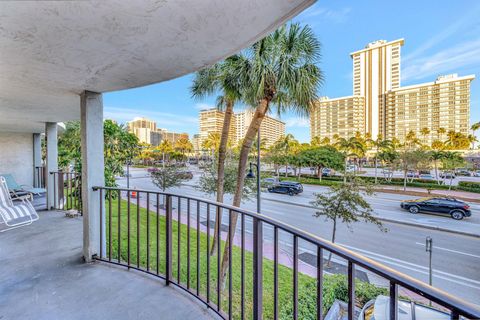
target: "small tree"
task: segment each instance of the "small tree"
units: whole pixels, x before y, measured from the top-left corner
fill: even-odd
[[[442,168],[448,172],[450,172],[450,175],[449,190],[451,190],[452,182],[453,178],[453,174],[455,171],[455,169],[464,165],[465,165],[465,161],[461,155],[461,154],[457,152],[445,151],[442,158],[441,157]]]
[[[352,231],[351,224],[360,220],[377,225],[381,231],[386,232],[387,230],[377,218],[372,215],[372,209],[369,203],[364,198],[361,191],[361,188],[366,195],[373,195],[374,193],[371,186],[360,182],[355,178],[346,183],[330,186],[329,191],[325,194],[314,193],[315,200],[310,202],[313,206],[319,209],[315,214],[316,217],[324,216],[326,220],[331,220],[333,223],[332,236],[331,240],[334,244],[336,237],[337,223],[340,222],[346,225]],[[332,254],[330,253],[326,266],[330,266]]]
[[[330,146],[322,146],[303,150],[297,157],[302,160],[305,164],[317,168],[317,174],[320,181],[322,177],[322,172],[323,168],[330,168],[336,170],[342,170],[344,166],[344,158],[343,154],[337,151],[334,147]]]
[[[156,168],[151,171],[152,182],[164,192],[168,189],[172,187],[180,186],[183,181],[191,180],[191,174],[182,170],[175,166],[165,166],[160,168]]]
[[[210,163],[209,163],[204,166],[198,184],[197,189],[207,194],[212,194],[216,196],[218,191],[217,187],[218,183],[218,160],[216,159]],[[236,189],[238,169],[236,165],[227,159],[224,164],[223,177],[223,194],[234,194]],[[221,223],[222,218],[221,213],[222,212],[221,208],[217,208],[217,223],[215,223],[214,236],[210,250],[210,255],[215,255],[217,248],[217,236],[219,236],[219,226]],[[246,179],[242,195],[243,199],[249,199],[252,194],[256,191],[256,186],[255,179]]]

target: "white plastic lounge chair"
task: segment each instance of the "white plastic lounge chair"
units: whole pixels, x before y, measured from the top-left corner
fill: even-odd
[[[46,193],[46,189],[42,188],[35,188],[31,186],[25,185],[19,185],[11,174],[0,174],[0,176],[2,176],[5,178],[9,191],[15,195],[24,192],[39,195],[43,193]]]
[[[21,204],[14,205],[12,201],[8,187],[5,178],[2,176],[0,176],[0,232],[2,232],[30,224],[34,221],[38,220],[39,218],[38,214],[30,202],[27,198],[23,198]],[[2,223],[6,226],[1,227]]]

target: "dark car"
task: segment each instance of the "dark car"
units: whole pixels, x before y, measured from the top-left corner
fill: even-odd
[[[453,219],[457,220],[461,220],[465,217],[470,217],[471,213],[469,205],[464,202],[458,200],[453,198],[441,197],[432,197],[428,198],[420,198],[420,199],[401,201],[401,208],[408,210],[411,213],[416,214],[419,212],[446,214],[450,215]]]
[[[268,191],[274,193],[278,193],[287,194],[291,196],[298,194],[302,192],[303,192],[303,188],[302,184],[297,182],[291,181],[283,181],[268,188]]]
[[[445,179],[455,179],[456,177],[455,173],[447,171],[445,172],[441,172],[440,174],[440,178]]]

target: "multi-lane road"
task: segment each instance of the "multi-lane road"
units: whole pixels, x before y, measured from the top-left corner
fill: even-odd
[[[425,250],[425,240],[427,236],[432,237],[434,246],[433,259],[433,285],[473,303],[480,304],[480,238],[398,223],[384,222],[384,226],[388,228],[388,232],[382,232],[374,225],[358,222],[352,226],[352,230],[341,224],[338,228],[336,242],[348,248],[423,281],[428,282],[428,256]],[[317,218],[313,216],[315,209],[308,207],[314,192],[321,192],[325,188],[312,186],[306,186],[303,194],[293,197],[274,194],[262,194],[262,214],[266,215],[316,235],[327,239],[331,237],[332,227],[331,223],[321,218]],[[472,204],[472,218],[467,221],[454,221],[450,218],[426,215],[421,214],[415,217],[399,209],[399,201],[412,197],[395,194],[378,194],[368,199],[376,214],[380,216],[395,216],[397,220],[404,216],[406,221],[413,219],[420,224],[449,226],[457,223],[466,224],[473,230],[480,229],[480,206]],[[130,181],[130,186],[140,189],[158,190],[143,169],[134,169]],[[168,191],[188,196],[201,196],[205,198],[210,198],[194,188],[195,180],[178,188],[173,188]],[[256,205],[254,201],[246,201],[241,206],[255,211]],[[300,250],[307,253],[310,249],[307,245],[300,246]],[[118,180],[119,185],[126,186],[125,178]],[[269,231],[265,230],[265,236],[268,242]],[[226,197],[227,204],[232,199]],[[282,244],[288,246],[288,240]]]

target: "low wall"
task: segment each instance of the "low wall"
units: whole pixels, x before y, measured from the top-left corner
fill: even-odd
[[[21,184],[33,185],[33,133],[10,133],[0,132],[0,174],[8,173],[12,174],[18,183]]]

